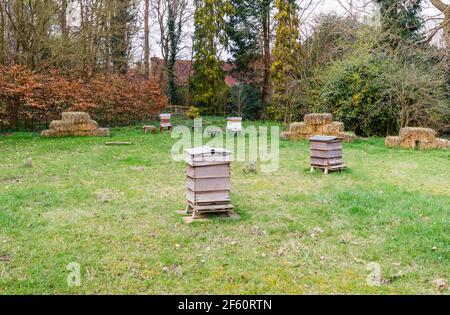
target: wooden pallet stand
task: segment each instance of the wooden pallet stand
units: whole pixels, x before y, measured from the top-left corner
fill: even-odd
[[[315,169],[319,169],[323,170],[325,175],[328,175],[330,172],[339,171],[341,172],[346,169],[343,158],[343,149],[342,140],[336,137],[328,136],[316,136],[309,139],[311,144],[311,172],[313,173]]]
[[[226,217],[236,217],[237,215],[231,202],[231,184],[230,180],[231,174],[231,151],[220,148],[211,148],[207,146],[203,147],[186,150],[185,154],[186,170],[187,207],[183,214],[189,217],[184,220],[189,222],[202,221],[211,217],[212,215]]]

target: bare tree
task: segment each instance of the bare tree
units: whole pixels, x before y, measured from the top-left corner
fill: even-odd
[[[450,47],[450,4],[446,4],[441,0],[431,0],[431,2],[444,16],[443,20],[440,26],[443,30],[443,39],[446,44],[447,47]]]

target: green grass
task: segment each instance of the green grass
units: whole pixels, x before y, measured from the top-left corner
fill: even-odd
[[[103,138],[42,139],[37,134],[23,133],[0,137],[0,294],[280,294],[438,294],[433,282],[437,278],[449,279],[450,266],[450,152],[441,150],[425,152],[386,149],[382,139],[371,139],[345,145],[345,159],[350,168],[344,173],[327,176],[317,173],[309,174],[309,143],[281,141],[281,168],[273,174],[243,175],[244,163],[233,163],[233,202],[241,216],[239,221],[215,220],[211,222],[186,225],[176,211],[184,208],[184,163],[171,161],[170,151],[174,141],[168,134],[144,136],[141,128],[112,129],[112,141],[132,141],[135,145],[124,147],[107,147]],[[381,265],[384,284],[380,287],[369,287],[365,281],[369,273],[366,268],[371,261]],[[66,266],[74,261],[82,266],[82,287],[68,287]],[[23,161],[32,157],[33,168],[24,168]]]

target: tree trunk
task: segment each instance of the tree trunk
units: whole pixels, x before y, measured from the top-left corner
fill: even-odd
[[[261,98],[263,105],[267,104],[270,92],[270,84],[271,62],[270,39],[270,1],[266,1],[263,5],[264,6],[263,11],[263,58],[264,70],[262,90]]]
[[[6,33],[6,24],[5,17],[2,4],[0,4],[0,64],[4,65],[5,64],[6,52],[6,47],[5,43],[6,41],[5,37]]]
[[[61,34],[63,38],[64,39],[66,39],[68,37],[69,31],[67,21],[67,17],[68,1],[66,0],[62,0],[61,3],[60,20]]]
[[[150,34],[149,26],[149,22],[150,0],[145,0],[144,17],[144,72],[146,77],[148,78],[150,74],[150,62],[149,64],[150,56],[150,42],[149,38]]]

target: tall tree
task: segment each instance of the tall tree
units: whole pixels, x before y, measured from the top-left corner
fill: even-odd
[[[226,45],[227,41],[227,37],[225,33],[226,21],[226,16],[232,13],[233,9],[228,0],[195,0],[195,12],[194,19],[195,29],[193,49],[194,57],[194,63],[193,67],[194,73],[190,80],[190,88],[192,95],[193,103],[201,109],[205,113],[218,113],[221,102],[221,94],[225,86],[224,79],[224,73],[220,56],[219,45]]]
[[[131,48],[130,24],[133,20],[133,17],[131,13],[132,0],[113,0],[114,8],[111,20],[111,30],[110,41],[112,60],[115,72],[122,74],[126,73],[128,69],[129,56],[130,46]]]
[[[168,83],[167,92],[171,103],[175,105],[179,103],[175,69],[176,63],[180,48],[183,32],[183,26],[186,21],[187,10],[188,4],[187,0],[168,0],[168,6],[167,26],[169,39],[168,46],[168,56],[167,69]]]
[[[273,0],[262,0],[261,5],[262,22],[263,36],[263,56],[264,74],[263,79],[262,92],[261,97],[263,105],[267,104],[270,93],[270,86],[271,66],[272,62],[271,55],[270,43],[271,31],[271,8]]]
[[[412,44],[421,41],[423,38],[423,34],[421,30],[423,26],[423,20],[420,15],[422,8],[421,4],[422,0],[376,0],[380,7],[382,30],[383,30],[385,39],[393,49],[401,48],[405,44]]]
[[[149,24],[150,4],[150,0],[144,0],[144,72],[146,77],[148,78],[150,74],[150,28]]]
[[[270,45],[271,25],[271,12],[273,0],[232,0],[231,3],[234,8],[234,12],[230,18],[227,27],[227,32],[230,42],[229,50],[233,59],[235,75],[243,82],[250,81],[260,89],[261,93],[261,100],[265,103],[269,95],[270,87],[270,79],[271,57]],[[257,65],[262,64],[262,67],[257,67]],[[258,70],[263,70],[260,74]]]
[[[292,110],[292,103],[289,95],[291,83],[299,77],[300,73],[298,67],[299,61],[303,54],[299,39],[299,26],[298,7],[295,0],[276,0],[276,7],[278,11],[275,17],[277,23],[275,45],[272,53],[274,60],[272,67],[273,93],[272,98],[272,105],[268,114],[272,116],[276,119],[283,119],[287,124]]]
[[[6,54],[6,18],[5,13],[3,7],[3,6],[0,2],[0,64],[5,64]]]

